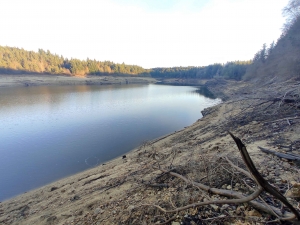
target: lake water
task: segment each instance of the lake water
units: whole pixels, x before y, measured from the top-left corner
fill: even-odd
[[[202,116],[200,111],[207,107],[218,103],[221,101],[207,98],[196,93],[196,87],[156,85],[145,85],[92,86],[52,86],[4,88],[0,88],[0,201],[52,182],[59,179],[85,170],[122,155],[136,147],[146,140],[150,140],[183,128],[193,123]]]

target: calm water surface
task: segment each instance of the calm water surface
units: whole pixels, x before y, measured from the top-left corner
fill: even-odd
[[[184,86],[146,85],[120,85],[118,86],[67,86],[0,88],[0,95],[0,201],[14,196],[67,176],[90,168],[121,155],[140,145],[143,141],[153,139],[180,129],[191,124],[201,117],[200,110],[220,102],[220,100],[209,99],[194,92],[197,88]]]

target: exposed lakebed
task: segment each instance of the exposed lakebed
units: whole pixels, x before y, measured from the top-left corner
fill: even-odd
[[[126,153],[139,145],[144,141],[154,139],[183,128],[191,124],[201,117],[200,111],[207,107],[217,104],[220,100],[207,98],[197,93],[197,87],[181,86],[152,85],[81,86],[52,86],[0,88],[0,135],[1,139],[0,146],[0,201],[46,184],[56,180],[82,171],[98,165]]]

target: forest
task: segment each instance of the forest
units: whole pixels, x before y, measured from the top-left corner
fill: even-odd
[[[86,60],[81,60],[73,58],[69,59],[52,53],[48,50],[39,49],[38,52],[30,51],[14,47],[0,46],[0,74],[30,73],[51,74],[60,74],[76,76],[98,75],[135,76],[150,76],[154,78],[170,78],[193,79],[205,79],[220,78],[237,80],[241,80],[248,74],[254,74],[260,64],[265,64],[268,60],[268,56],[272,54],[276,46],[275,41],[268,48],[265,43],[262,47],[254,56],[253,60],[243,61],[238,61],[228,62],[224,64],[217,63],[206,66],[194,67],[196,66],[182,67],[160,68],[145,69],[140,66],[115,63],[110,61],[103,61],[103,62],[87,58]]]
[[[149,71],[139,66],[133,65],[120,64],[107,61],[102,62],[94,60],[89,59],[85,60],[73,59],[74,58],[69,59],[52,53],[48,50],[39,49],[38,52],[30,51],[14,47],[0,46],[0,73],[35,73],[58,74],[75,75],[79,76],[90,75],[99,75],[116,74],[123,75],[121,74],[134,75],[145,75],[149,73]]]
[[[0,46],[0,73],[4,74],[15,73],[35,73],[60,74],[81,76],[92,75],[122,75],[145,76],[150,76],[156,78],[187,78],[210,79],[216,77],[222,77],[226,79],[230,79],[241,80],[252,60],[246,61],[241,61],[229,62],[225,64],[220,64],[218,63],[211,65],[199,67],[182,67],[160,68],[145,69],[136,65],[128,65],[124,63],[120,64],[109,61],[105,61],[103,62],[89,59],[85,60],[73,59],[74,58],[69,59],[52,53],[48,50],[39,49],[38,52],[30,51],[14,47]]]

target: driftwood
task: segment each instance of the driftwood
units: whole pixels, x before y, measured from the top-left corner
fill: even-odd
[[[282,153],[271,150],[258,146],[259,149],[263,152],[272,154],[277,156],[277,157],[286,159],[291,160],[299,160],[300,162],[300,155],[292,154]]]

